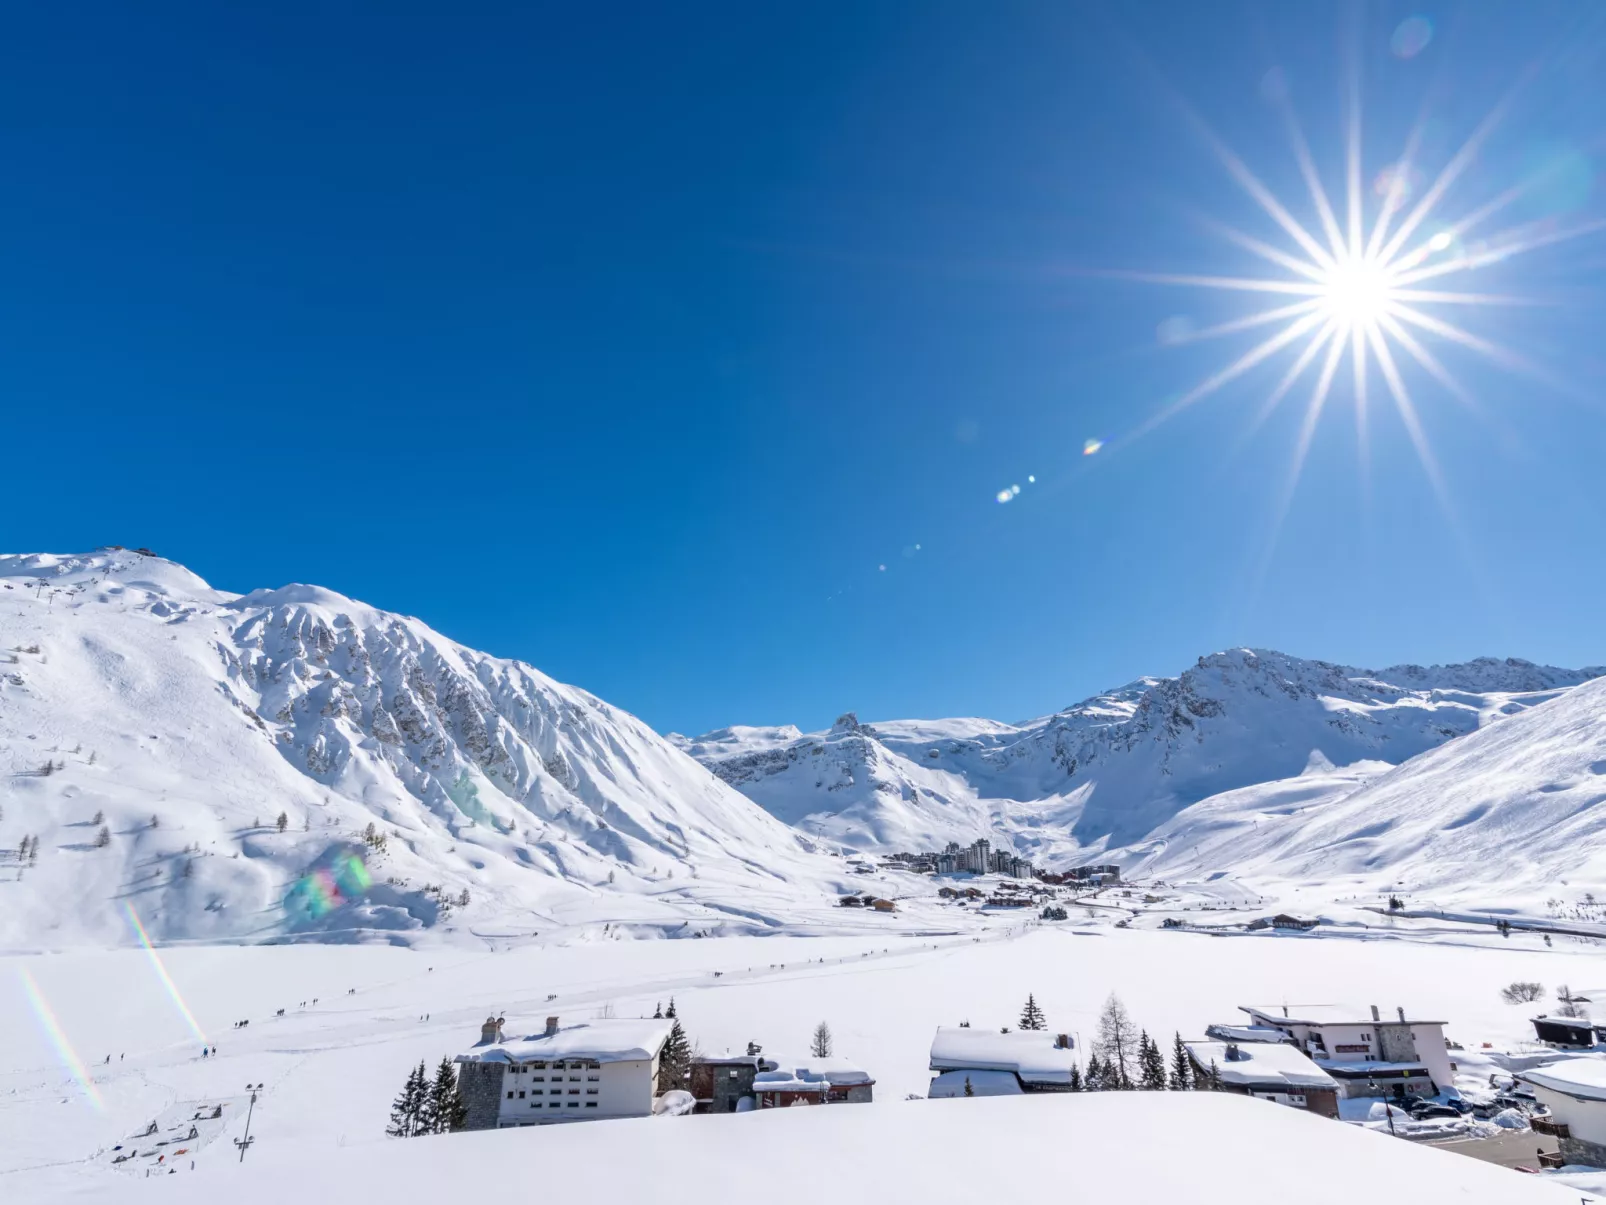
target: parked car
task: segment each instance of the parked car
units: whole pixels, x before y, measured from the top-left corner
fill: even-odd
[[[1462,1116],[1456,1109],[1448,1105],[1433,1103],[1425,1103],[1411,1109],[1410,1114],[1413,1120],[1420,1121],[1429,1119],[1442,1118],[1458,1119]]]

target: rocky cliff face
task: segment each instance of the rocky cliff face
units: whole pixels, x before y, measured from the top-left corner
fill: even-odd
[[[595,914],[669,929],[696,915],[706,926],[764,924],[770,904],[782,912],[820,896],[832,871],[793,833],[628,714],[520,663],[466,649],[420,623],[309,585],[231,596],[159,557],[109,549],[77,557],[0,557],[0,645],[0,768],[6,769],[0,850],[37,836],[44,855],[10,884],[0,934],[119,930],[114,900],[134,887],[151,929],[163,936],[215,938],[383,930],[403,934],[480,919],[526,932]]]

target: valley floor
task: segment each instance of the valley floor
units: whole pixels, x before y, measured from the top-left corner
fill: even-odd
[[[1448,1036],[1468,1047],[1515,1045],[1531,1037],[1528,1007],[1503,1004],[1497,990],[1516,979],[1583,986],[1603,979],[1597,944],[1575,938],[1546,948],[1537,935],[1498,936],[1451,926],[1230,936],[1112,927],[1112,915],[1051,925],[1005,916],[961,935],[629,941],[570,935],[568,943],[495,949],[368,946],[179,947],[160,951],[172,991],[146,952],[130,950],[21,954],[0,958],[0,1197],[43,1202],[80,1190],[105,1192],[176,1161],[184,1175],[206,1175],[238,1157],[231,1140],[243,1133],[246,1084],[262,1083],[247,1161],[261,1166],[304,1161],[329,1148],[383,1143],[389,1107],[410,1066],[457,1053],[474,1043],[486,1014],[505,1014],[509,1030],[537,1028],[544,1017],[646,1016],[673,997],[687,1031],[704,1052],[740,1051],[751,1039],[770,1052],[803,1051],[817,1021],[831,1024],[838,1054],[857,1061],[877,1078],[875,1109],[923,1108],[904,1099],[926,1093],[931,1035],[942,1024],[1014,1025],[1028,993],[1045,1009],[1050,1029],[1091,1042],[1099,1008],[1112,991],[1164,1046],[1174,1032],[1197,1039],[1209,1022],[1236,1020],[1238,1004],[1343,1002],[1446,1020]],[[157,1133],[131,1148],[128,1140],[156,1121]],[[137,1156],[114,1167],[117,1145]],[[87,1083],[74,1076],[72,1058],[82,1059]]]

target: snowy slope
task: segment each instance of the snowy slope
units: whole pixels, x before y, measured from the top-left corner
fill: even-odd
[[[229,939],[436,930],[524,933],[590,920],[685,932],[772,925],[835,895],[833,863],[633,717],[519,663],[468,650],[419,623],[308,585],[230,596],[162,558],[111,548],[80,556],[0,556],[0,946],[127,939],[126,900],[157,939]],[[18,859],[24,837],[38,839],[37,864]]]
[[[1212,798],[1182,812],[1156,833],[1151,858],[1142,864],[1147,873],[1179,875],[1211,865],[1229,864],[1239,873],[1270,875],[1306,883],[1373,876],[1381,871],[1418,889],[1451,893],[1469,883],[1496,884],[1509,896],[1525,887],[1548,890],[1566,882],[1596,884],[1606,881],[1606,679],[1598,679],[1421,755],[1396,768],[1374,766],[1270,784]]]
[[[987,834],[1010,841],[1018,852],[1050,863],[1145,842],[1189,807],[1218,794],[1343,767],[1360,767],[1339,778],[1351,790],[1367,775],[1366,763],[1398,764],[1508,715],[1523,711],[1600,675],[1601,669],[1565,670],[1514,660],[1483,659],[1460,665],[1360,670],[1263,650],[1237,649],[1209,656],[1175,678],[1145,678],[1037,721],[1016,725],[973,719],[862,724],[847,715],[828,732],[792,737],[789,729],[729,729],[681,744],[724,779],[777,816],[816,834],[858,848],[925,848]]]

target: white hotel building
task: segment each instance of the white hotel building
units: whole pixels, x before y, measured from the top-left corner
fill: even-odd
[[[453,1060],[460,1065],[459,1084],[468,1112],[465,1129],[485,1129],[594,1119],[647,1116],[652,1112],[659,1057],[673,1025],[668,1019],[602,1019],[561,1027],[558,1017],[548,1017],[545,1031],[523,1037],[503,1038],[501,1019],[489,1018],[482,1028],[481,1042]]]

